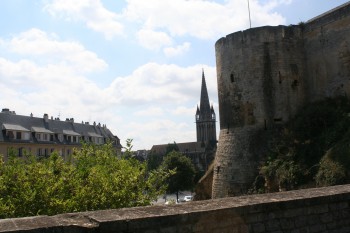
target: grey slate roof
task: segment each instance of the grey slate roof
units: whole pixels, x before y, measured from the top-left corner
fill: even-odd
[[[102,138],[113,141],[117,139],[117,142],[119,142],[119,138],[112,133],[107,127],[99,125],[94,124],[94,125],[78,123],[74,123],[73,121],[62,121],[58,119],[47,119],[29,116],[17,115],[12,112],[6,111],[2,111],[0,114],[0,125],[2,130],[0,133],[0,142],[9,142],[13,141],[6,136],[6,130],[33,132],[32,133],[29,141],[35,143],[39,142],[35,138],[34,133],[45,133],[49,134],[54,135],[54,141],[46,141],[44,142],[40,141],[40,143],[53,143],[74,144],[78,143],[72,143],[66,140],[62,142],[58,141],[57,134],[61,134],[71,136],[86,136]],[[22,140],[16,140],[15,139],[16,143],[21,142],[29,142]],[[121,147],[120,142],[114,146]]]
[[[30,130],[23,127],[19,125],[9,124],[3,124],[3,129],[7,130],[11,130],[20,131],[29,132]]]
[[[205,151],[205,146],[200,142],[187,142],[183,143],[176,143],[176,144],[178,147],[180,152],[183,153],[204,153]],[[153,145],[151,149],[151,153],[163,155],[166,153],[166,150],[169,144],[163,144],[159,145]]]

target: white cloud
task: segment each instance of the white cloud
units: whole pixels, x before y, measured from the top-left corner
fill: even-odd
[[[134,113],[135,116],[142,116],[140,117],[150,116],[154,117],[155,116],[162,116],[164,113],[164,109],[160,108],[162,107],[157,107],[151,106],[153,107],[146,108],[141,110]]]
[[[116,78],[108,89],[108,93],[119,93],[119,95],[114,97],[114,101],[119,104],[128,105],[141,105],[149,103],[160,103],[175,104],[184,103],[195,98],[199,100],[201,80],[201,72],[203,67],[205,70],[208,90],[216,92],[216,82],[215,67],[211,67],[203,65],[197,65],[189,67],[182,67],[175,65],[162,65],[155,63],[148,63],[138,68],[129,76]]]
[[[81,73],[104,70],[107,66],[107,63],[101,59],[94,53],[84,48],[80,43],[71,41],[60,41],[56,35],[47,33],[39,29],[33,28],[18,35],[7,41],[3,41],[2,47],[6,47],[9,51],[25,57],[26,56],[39,62],[48,64],[53,63],[59,63],[63,66],[70,67],[74,72]]]
[[[124,28],[121,22],[119,22],[120,16],[113,12],[106,9],[103,5],[100,0],[52,0],[47,3],[43,8],[53,16],[61,17],[67,20],[81,21],[84,22],[87,27],[97,32],[104,34],[105,38],[109,40],[115,37],[123,34],[123,30]]]
[[[196,111],[196,107],[190,107],[178,106],[178,107],[170,112],[175,115],[179,115],[183,116],[185,115],[190,116],[194,116]]]
[[[140,44],[142,46],[148,49],[153,50],[158,50],[162,47],[164,46],[168,46],[172,44],[172,39],[164,32],[159,32],[151,30],[143,29],[137,33],[137,37]]]
[[[185,42],[185,43],[174,48],[175,47],[168,47],[163,49],[164,53],[167,57],[172,57],[184,54],[185,53],[190,49],[190,44],[189,42]]]
[[[222,3],[200,0],[195,1],[181,0],[150,0],[146,1],[132,0],[127,0],[128,5],[124,12],[125,16],[142,24],[144,28],[151,30],[160,30],[168,32],[172,37],[189,35],[196,38],[205,39],[215,39],[238,30],[246,29],[249,25],[247,2],[238,0],[228,0]],[[252,21],[253,27],[264,25],[276,25],[285,23],[285,19],[281,15],[271,12],[278,4],[285,4],[289,2],[288,0],[282,0],[278,1],[274,0],[266,1],[263,5],[256,0],[250,1]]]
[[[13,58],[0,57],[0,80],[2,92],[0,92],[0,98],[3,104],[10,108],[17,108],[13,110],[20,111],[26,115],[31,112],[38,113],[49,112],[58,114],[59,112],[64,110],[73,115],[84,116],[95,115],[99,111],[106,108],[110,103],[108,98],[103,90],[85,76],[91,73],[105,69],[107,67],[107,63],[101,59],[94,53],[84,48],[81,44],[76,42],[61,41],[55,35],[49,35],[45,32],[37,29],[32,29],[15,36],[10,39],[1,39],[2,41],[0,49],[5,51]]]
[[[129,132],[126,138],[134,138],[133,143],[138,146],[139,149],[151,149],[152,145],[172,143],[174,141],[178,143],[183,142],[189,142],[196,141],[195,124],[191,125],[184,123],[180,123],[172,120],[166,119],[156,120],[151,120],[146,123],[140,123],[132,122],[127,125]],[[146,136],[140,136],[142,135],[148,135]]]

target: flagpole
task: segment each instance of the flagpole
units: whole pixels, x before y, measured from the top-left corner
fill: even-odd
[[[250,26],[251,29],[251,20],[250,9],[249,0],[247,0],[248,4],[249,20]]]

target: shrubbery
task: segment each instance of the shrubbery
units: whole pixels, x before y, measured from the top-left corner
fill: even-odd
[[[19,217],[37,215],[52,215],[61,213],[127,207],[148,205],[167,189],[165,181],[171,173],[167,171],[159,169],[150,172],[146,172],[146,164],[132,159],[117,158],[110,144],[99,146],[86,144],[80,149],[75,149],[70,161],[65,161],[57,153],[53,153],[49,158],[38,158],[34,156],[28,156],[22,159],[11,155],[6,164],[1,157],[0,164],[0,218]]]
[[[332,185],[345,183],[350,181],[350,162],[350,105],[349,100],[345,97],[338,97],[340,98],[328,99],[305,106],[299,114],[284,126],[279,132],[270,142],[271,147],[266,160],[260,170],[260,175],[253,186],[252,192],[276,191],[283,189],[292,189],[301,187],[320,186]],[[261,176],[265,181],[265,187],[261,181]]]

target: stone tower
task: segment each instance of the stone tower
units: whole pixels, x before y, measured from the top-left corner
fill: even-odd
[[[217,140],[216,135],[216,117],[215,112],[213,108],[213,106],[210,106],[207,88],[205,78],[204,71],[202,71],[202,81],[201,90],[200,103],[200,107],[197,106],[196,117],[196,126],[197,138],[197,142],[203,142],[207,144],[215,145]]]
[[[269,134],[281,124],[285,123],[290,119],[307,104],[327,97],[344,96],[350,96],[350,1],[341,6],[299,25],[283,26],[270,26],[255,28],[237,32],[220,39],[215,43],[220,120],[220,130],[219,141],[215,158],[212,194],[212,198],[218,198],[243,194],[250,188],[258,172],[259,163],[266,153]]]

